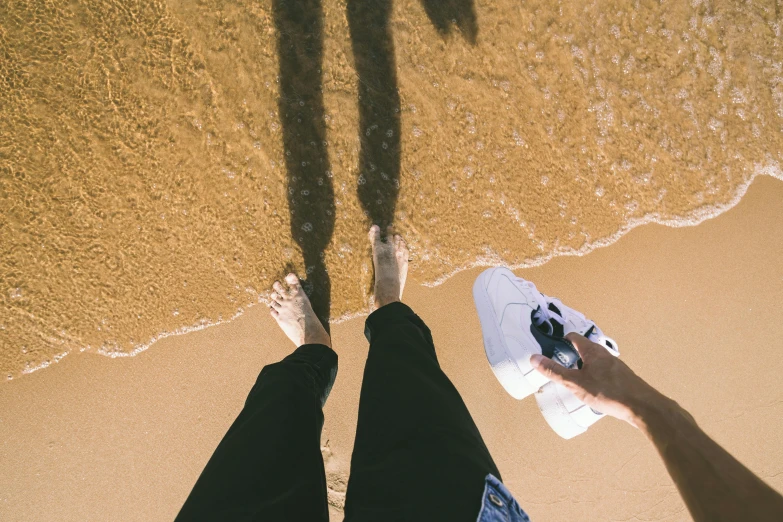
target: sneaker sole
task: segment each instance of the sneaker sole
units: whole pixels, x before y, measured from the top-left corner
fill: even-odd
[[[498,270],[511,272],[504,268],[491,268],[481,273],[473,285],[473,296],[481,327],[485,353],[492,370],[498,380],[505,390],[514,398],[520,400],[536,392],[540,385],[531,384],[526,375],[534,370],[529,361],[529,357],[514,357],[510,352],[500,327],[499,319],[495,314],[493,305],[487,290],[487,285],[492,277]]]
[[[553,382],[549,382],[542,387],[535,396],[539,408],[544,418],[552,429],[563,439],[570,439],[585,432],[592,425],[605,415],[596,413],[588,406],[582,403],[569,391],[563,386]]]

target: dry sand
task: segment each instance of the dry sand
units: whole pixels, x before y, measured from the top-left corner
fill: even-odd
[[[61,520],[172,520],[218,441],[238,412],[261,366],[285,356],[292,348],[262,307],[255,307],[233,322],[182,336],[164,339],[134,358],[114,360],[92,354],[73,355],[47,369],[0,385],[0,463],[0,520]],[[757,180],[737,208],[694,228],[670,229],[653,224],[637,228],[615,244],[582,257],[561,258],[519,273],[576,308],[585,311],[619,342],[624,360],[653,384],[688,408],[708,433],[779,490],[783,490],[783,453],[779,452],[783,413],[783,391],[780,387],[783,285],[783,183],[764,177]],[[517,402],[504,393],[486,363],[469,289],[478,271],[463,272],[436,289],[410,282],[405,299],[431,326],[442,365],[464,397],[508,485],[533,520],[688,520],[688,515],[655,452],[640,433],[615,419],[606,419],[571,441],[560,440],[546,425],[532,400]],[[334,506],[341,505],[356,419],[361,373],[367,350],[360,318],[335,326],[333,334],[341,369],[327,407],[323,443]],[[333,519],[341,519],[336,506]]]

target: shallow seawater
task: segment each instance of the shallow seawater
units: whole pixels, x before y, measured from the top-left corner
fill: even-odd
[[[76,0],[72,2],[6,1],[0,5],[0,370],[8,379],[47,365],[70,352],[88,350],[115,356],[136,353],[157,337],[227,320],[262,298],[274,279],[293,269],[307,278],[320,314],[333,320],[367,310],[372,273],[365,232],[371,222],[394,223],[410,243],[413,282],[436,283],[462,268],[485,263],[534,264],[556,254],[585,252],[643,221],[691,224],[732,205],[757,173],[780,175],[783,124],[783,61],[780,5],[775,2],[590,2],[430,0],[120,2]]]

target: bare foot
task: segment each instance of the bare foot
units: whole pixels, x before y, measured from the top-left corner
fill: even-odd
[[[270,296],[272,300],[270,307],[272,316],[287,336],[298,347],[305,344],[322,344],[331,348],[331,341],[329,336],[315,313],[305,292],[302,288],[298,277],[293,274],[288,274],[285,279],[289,287],[287,290],[278,280],[273,285],[274,292]]]
[[[369,236],[372,248],[375,271],[375,287],[374,310],[392,302],[401,301],[407,274],[409,253],[406,243],[399,234],[394,234],[391,225],[387,229],[387,235],[385,242],[381,240],[380,228],[374,224],[370,229]]]

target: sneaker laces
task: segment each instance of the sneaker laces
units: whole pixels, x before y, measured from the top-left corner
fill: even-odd
[[[555,330],[552,321],[558,322],[561,328],[565,328],[568,317],[573,324],[577,318],[589,327],[585,333],[586,338],[605,347],[612,355],[619,356],[618,344],[612,339],[606,336],[594,322],[586,318],[584,314],[565,305],[558,298],[549,298],[537,290],[535,284],[518,277],[517,281],[530,290],[538,305],[532,316],[534,322],[537,327],[546,327],[548,334],[552,335]],[[558,311],[552,310],[552,306]]]
[[[619,356],[619,351],[617,343],[611,338],[605,335],[599,327],[591,320],[587,318],[584,314],[565,305],[558,298],[550,298],[550,304],[552,304],[561,312],[560,317],[566,318],[580,329],[587,328],[583,335],[590,340],[605,347],[612,355]],[[580,326],[580,320],[583,325]]]
[[[536,326],[542,326],[546,323],[549,328],[549,333],[553,332],[552,321],[558,322],[561,326],[565,326],[566,322],[562,314],[551,310],[549,306],[551,303],[547,301],[542,293],[537,290],[535,284],[529,281],[517,277],[518,282],[530,289],[532,294],[538,305],[538,309],[534,311],[532,316]],[[559,306],[557,307],[561,310],[563,309]]]

